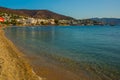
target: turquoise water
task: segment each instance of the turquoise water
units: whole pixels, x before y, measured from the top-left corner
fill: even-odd
[[[51,26],[52,27],[18,27],[6,28],[5,30],[7,37],[13,41],[20,49],[22,51],[29,54],[34,54],[39,56],[43,55],[47,55],[52,59],[63,63],[69,65],[69,67],[73,67],[78,68],[77,71],[80,69],[82,69],[86,70],[90,74],[94,74],[102,78],[97,80],[120,80],[120,26],[113,26],[115,27],[105,26],[103,27],[101,26],[59,26],[55,27]],[[72,65],[70,64],[73,63]],[[68,63],[67,61],[68,59]]]

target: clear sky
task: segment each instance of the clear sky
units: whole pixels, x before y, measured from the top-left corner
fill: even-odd
[[[45,9],[53,11],[57,13],[63,14],[66,15],[79,19],[85,18],[102,17],[116,18],[120,18],[120,0],[0,0],[0,6],[11,8],[18,9]]]

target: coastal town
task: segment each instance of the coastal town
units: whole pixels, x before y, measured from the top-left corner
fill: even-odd
[[[4,22],[1,23],[1,25],[12,26],[38,26],[47,25],[45,26],[50,25],[60,25],[64,26],[71,25],[83,25],[81,26],[88,25],[104,25],[104,23],[95,21],[94,20],[86,19],[81,20],[71,19],[70,20],[64,19],[59,20],[55,19],[51,19],[47,18],[49,19],[36,18],[24,16],[22,16],[15,14],[11,14],[0,12],[0,17],[4,18]]]

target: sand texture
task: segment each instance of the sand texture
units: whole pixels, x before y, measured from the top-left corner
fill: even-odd
[[[11,41],[7,39],[4,35],[4,32],[1,28],[0,30],[0,80],[42,80],[41,78],[34,73],[31,67],[28,63],[28,61],[25,61],[27,60],[23,58],[24,55],[18,50],[16,48],[12,43]]]

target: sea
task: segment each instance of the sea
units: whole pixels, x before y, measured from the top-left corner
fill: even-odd
[[[29,55],[33,55],[46,57],[48,59],[57,63],[59,63],[64,66],[68,69],[76,73],[80,73],[78,72],[82,70],[86,71],[86,74],[90,75],[94,75],[98,76],[96,80],[120,80],[120,26],[41,26],[33,27],[29,26],[31,27],[11,27],[5,28],[5,33],[8,38],[17,46],[20,50]]]

